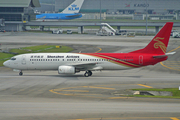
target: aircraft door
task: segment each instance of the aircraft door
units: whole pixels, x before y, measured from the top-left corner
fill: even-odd
[[[22,62],[21,60],[22,65],[26,65],[26,56],[24,54],[22,57]]]
[[[142,65],[143,65],[143,56],[141,54],[139,57],[139,64]]]

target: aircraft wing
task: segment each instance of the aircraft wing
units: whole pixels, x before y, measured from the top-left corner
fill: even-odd
[[[71,15],[65,16],[69,18],[77,17],[81,16],[81,14],[73,14],[75,15]]]
[[[73,66],[80,70],[101,70],[104,68],[102,67],[96,64],[99,64],[97,63],[75,63],[73,64],[68,64],[68,66]]]
[[[167,57],[167,56],[175,54],[177,52],[170,52],[172,53],[167,53],[163,55],[152,56],[154,57],[152,58],[160,58]]]

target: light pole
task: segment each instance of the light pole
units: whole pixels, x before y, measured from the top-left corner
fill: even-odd
[[[101,7],[101,0],[100,1],[100,23],[101,21],[101,12],[102,14]]]
[[[147,7],[147,0],[146,1],[146,36],[147,34],[147,26],[148,28],[147,23],[147,12],[148,14]]]

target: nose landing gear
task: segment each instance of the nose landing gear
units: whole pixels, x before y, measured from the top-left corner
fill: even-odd
[[[92,72],[89,70],[85,72],[84,76],[87,77],[92,76]]]

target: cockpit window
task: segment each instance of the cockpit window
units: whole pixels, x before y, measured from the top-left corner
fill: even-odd
[[[12,57],[11,60],[15,60],[17,59]]]

